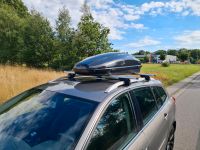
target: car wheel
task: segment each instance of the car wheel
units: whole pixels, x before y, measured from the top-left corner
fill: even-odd
[[[169,135],[167,143],[166,150],[173,150],[175,138],[175,130],[173,127],[171,131],[170,130],[170,135]]]

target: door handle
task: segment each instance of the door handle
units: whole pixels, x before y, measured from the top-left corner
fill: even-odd
[[[164,113],[164,119],[167,120],[168,118],[168,114],[166,113]]]

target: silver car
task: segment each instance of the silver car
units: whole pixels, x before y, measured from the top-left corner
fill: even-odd
[[[102,79],[86,78],[78,80],[70,80],[67,78],[62,78],[34,88],[24,92],[0,106],[0,150],[77,150],[116,150],[120,149],[135,150],[172,150],[174,143],[174,135],[176,127],[175,112],[175,100],[169,96],[163,87],[160,81],[154,79],[146,80],[143,78],[130,78],[129,77],[116,79]]]

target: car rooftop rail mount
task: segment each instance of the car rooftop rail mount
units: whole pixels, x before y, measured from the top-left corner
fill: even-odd
[[[104,76],[96,75],[87,76],[83,75],[79,75],[73,72],[68,72],[66,71],[67,75],[68,74],[67,78],[72,81],[76,81],[77,78],[91,77],[95,77],[98,80],[106,79],[107,80],[119,80],[119,82],[117,82],[112,85],[105,90],[105,93],[107,93],[115,89],[120,86],[128,86],[132,83],[140,82],[145,81],[147,82],[151,80],[151,76],[156,76],[152,74],[131,74],[133,75],[137,75],[137,76],[139,75],[140,77],[140,78],[132,76],[131,77],[129,76],[130,77],[125,76],[125,77],[118,75],[108,75]]]
[[[69,80],[75,79],[75,77],[95,77],[99,79],[105,79],[118,80],[122,81],[122,80],[126,82],[127,84],[128,80],[127,82],[128,79],[132,79],[132,77],[128,78],[128,77],[123,78],[122,75],[111,75],[113,74],[107,75],[87,75],[89,76],[81,75],[77,74],[72,71],[65,71],[66,74],[67,72],[67,76]],[[142,74],[136,73],[138,74],[134,73],[136,74],[130,74],[133,75],[139,75],[142,79],[143,77],[146,81],[150,81],[152,76],[156,76],[153,74]],[[124,80],[125,79],[127,80]]]

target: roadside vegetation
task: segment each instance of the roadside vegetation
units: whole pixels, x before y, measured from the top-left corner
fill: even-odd
[[[42,70],[29,68],[25,67],[15,66],[6,66],[0,65],[0,86],[1,84],[0,91],[0,103],[4,102],[8,99],[28,89],[54,79],[64,75],[64,73],[50,70]]]
[[[51,70],[46,70],[36,69],[18,66],[6,66],[0,65],[0,83],[1,87],[0,94],[0,103],[4,102],[8,99],[28,89],[46,82],[50,80],[52,80],[65,75],[66,74],[62,72],[58,72]],[[191,75],[196,72],[200,71],[200,65],[195,65],[183,64],[185,65],[177,64],[172,64],[168,67],[163,67],[159,64],[143,64],[142,70],[142,74],[143,73],[155,74],[157,79],[161,80],[164,84],[166,86],[168,86],[181,80]]]
[[[162,62],[161,65],[163,67],[169,67],[170,65],[170,63],[168,62]]]
[[[143,64],[143,66],[141,70],[142,73],[154,74],[156,75],[155,78],[160,80],[165,84],[163,85],[168,86],[180,81],[189,76],[199,71],[200,71],[200,65],[190,64],[171,64],[171,65],[167,67],[163,67],[159,64]]]

